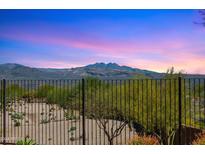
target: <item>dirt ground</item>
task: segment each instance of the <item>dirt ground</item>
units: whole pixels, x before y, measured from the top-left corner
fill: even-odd
[[[7,142],[12,143],[16,143],[17,140],[23,139],[27,136],[32,139],[36,141],[36,143],[41,145],[45,144],[58,145],[77,145],[82,144],[82,116],[80,116],[78,111],[74,111],[72,115],[67,119],[65,118],[65,114],[63,109],[55,105],[50,105],[43,103],[28,103],[20,102],[22,103],[17,103],[9,107],[9,111],[6,112],[6,138]],[[86,137],[86,144],[92,145],[109,144],[106,136],[102,129],[99,128],[95,120],[91,119],[85,119]],[[120,136],[119,136],[114,140],[114,144],[127,144],[128,140],[133,136],[134,132],[126,126],[123,130]],[[19,125],[20,126],[15,126],[15,119],[12,120],[12,114],[15,113],[23,114],[23,119],[17,120]],[[120,125],[120,121],[113,120],[109,120],[109,131],[112,125],[116,126],[115,127]],[[2,120],[0,120],[0,124],[2,125]]]

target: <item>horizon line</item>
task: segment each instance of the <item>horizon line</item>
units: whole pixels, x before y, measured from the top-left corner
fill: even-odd
[[[122,65],[118,63],[114,62],[96,62],[92,63],[79,66],[65,67],[56,67],[58,68],[52,67],[38,67],[25,64],[17,63],[15,62],[11,63],[13,62],[8,62],[6,63],[0,63],[0,65],[13,64],[17,65],[21,65],[27,67],[39,69],[58,69],[56,70],[65,69],[71,69],[76,68],[85,67],[89,65],[99,64],[102,63],[107,65],[108,64],[116,64],[122,67],[124,66],[129,67],[134,69],[138,69],[147,71],[151,71],[157,73],[166,73],[166,71],[172,67],[174,66],[172,66],[168,68],[167,69],[167,70],[163,72],[147,69],[134,67],[126,65]],[[182,74],[193,75],[205,75],[205,74],[199,73],[189,73],[186,72]]]

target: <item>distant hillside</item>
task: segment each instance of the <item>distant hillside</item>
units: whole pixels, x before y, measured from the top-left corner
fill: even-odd
[[[3,79],[3,78],[8,79],[69,79],[76,78],[89,77],[110,78],[123,78],[121,79],[127,78],[131,78],[139,76],[141,77],[142,76],[152,78],[156,77],[160,77],[163,76],[159,73],[151,71],[138,69],[129,67],[127,66],[121,66],[115,63],[107,63],[109,64],[101,63],[97,63],[89,65],[82,67],[78,67],[69,69],[62,69],[42,68],[33,68],[25,66],[18,64],[6,63],[8,64],[0,64],[0,78]]]
[[[102,63],[98,63],[92,64],[82,67],[71,68],[65,69],[41,68],[33,68],[25,66],[18,64],[6,63],[8,64],[0,64],[0,79],[4,79],[2,78],[9,79],[73,79],[85,77],[96,77],[101,78],[118,79],[139,78],[143,77],[150,78],[161,78],[165,75],[163,73],[159,73],[152,71],[147,70],[143,70],[126,66],[121,66],[115,63],[107,63],[109,64]],[[205,77],[205,75],[197,75],[191,74],[193,75],[185,75],[188,77],[193,77],[191,78],[200,77]]]

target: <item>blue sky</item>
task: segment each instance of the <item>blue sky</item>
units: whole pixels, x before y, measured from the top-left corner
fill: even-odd
[[[143,69],[149,69],[154,71],[165,72],[167,68],[173,66],[178,70],[183,70],[189,73],[205,73],[205,27],[193,23],[201,20],[197,10],[0,10],[0,50],[1,54],[0,63],[18,63],[34,67],[48,67],[61,68],[81,66],[97,62],[115,62],[121,64]]]

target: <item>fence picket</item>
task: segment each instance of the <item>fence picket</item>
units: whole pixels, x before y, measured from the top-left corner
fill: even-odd
[[[0,122],[2,139],[1,140],[2,144],[15,144],[17,140],[12,138],[25,138],[27,135],[39,144],[80,144],[84,145],[89,144],[127,144],[130,139],[137,133],[158,134],[161,140],[164,144],[168,144],[168,136],[172,128],[176,133],[174,144],[191,144],[194,138],[194,134],[202,131],[205,127],[205,80],[177,77],[179,78],[157,79],[128,79],[124,80],[104,79],[88,79],[56,80],[1,80],[0,88],[1,92],[1,118]],[[126,123],[119,135],[112,136],[125,121]]]

